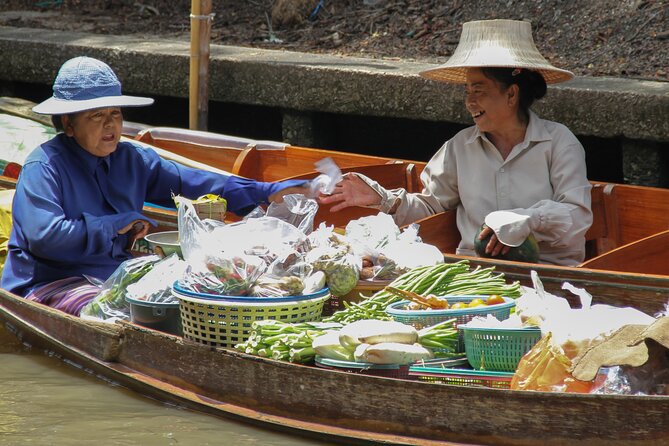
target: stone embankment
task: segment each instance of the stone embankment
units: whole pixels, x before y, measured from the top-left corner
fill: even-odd
[[[315,116],[320,114],[347,115],[365,119],[370,117],[425,122],[443,122],[462,126],[472,124],[462,104],[462,86],[434,83],[420,78],[417,73],[428,66],[422,63],[352,58],[212,45],[211,50],[209,95],[211,101],[277,109],[281,113],[282,139],[297,145],[311,146],[318,145],[322,122],[315,126]],[[543,118],[565,123],[578,137],[593,138],[601,143],[615,145],[625,182],[669,187],[669,116],[669,83],[626,79],[581,77],[567,83],[549,87],[549,94],[534,108]],[[50,85],[59,67],[66,59],[83,54],[103,59],[113,67],[122,80],[125,92],[153,96],[188,98],[189,47],[188,42],[139,39],[127,36],[112,36],[4,27],[0,27],[0,53],[4,57],[0,67],[0,84],[4,95],[12,92],[11,86],[18,84]],[[589,164],[599,162],[589,158]]]

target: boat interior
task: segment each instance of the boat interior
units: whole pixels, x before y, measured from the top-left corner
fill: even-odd
[[[358,172],[368,176],[387,188],[403,188],[410,192],[417,192],[421,190],[420,175],[425,166],[424,162],[294,146],[280,142],[255,140],[220,134],[175,128],[135,126],[129,124],[124,130],[124,137],[154,148],[162,156],[197,168],[230,173],[262,181],[275,181],[289,179],[311,179],[321,174],[313,167],[316,161],[329,157],[340,167],[343,173]],[[669,242],[669,189],[612,183],[592,182],[592,199],[593,223],[586,235],[586,260],[579,266],[584,268],[655,275],[669,275],[669,258],[664,253]],[[425,242],[435,245],[444,253],[453,254],[460,240],[455,221],[455,211],[447,211],[419,221],[420,234]],[[331,206],[322,206],[315,219],[315,226],[322,222],[342,228],[349,220],[376,213],[373,209],[353,207],[334,213],[329,211]],[[175,213],[166,209],[146,207],[144,212],[160,224],[154,231],[174,230],[176,226]],[[16,178],[1,176],[0,187],[13,189]]]

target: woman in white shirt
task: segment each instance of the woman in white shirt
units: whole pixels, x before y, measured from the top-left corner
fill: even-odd
[[[494,256],[508,252],[511,247],[520,245],[531,232],[539,243],[541,262],[563,265],[574,265],[583,261],[585,254],[585,233],[593,221],[590,206],[590,184],[587,180],[584,149],[575,136],[563,125],[541,119],[529,109],[532,103],[546,94],[546,84],[570,80],[574,74],[552,66],[540,55],[533,42],[529,23],[509,20],[465,22],[459,46],[446,64],[420,74],[425,77],[441,81],[465,84],[465,105],[476,124],[460,132],[444,144],[429,162],[421,175],[424,188],[421,193],[411,194],[402,189],[386,190],[370,179],[358,174],[349,174],[340,182],[330,196],[320,198],[323,203],[336,203],[333,212],[351,205],[375,207],[392,215],[398,224],[405,224],[448,209],[457,209],[457,223],[462,239],[456,253],[474,256],[474,238],[485,239],[493,229],[487,227],[481,231],[482,224],[502,215],[503,223],[494,226],[494,233],[486,247],[486,254]]]

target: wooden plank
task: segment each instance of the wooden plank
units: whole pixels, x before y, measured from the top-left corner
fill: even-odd
[[[457,226],[456,218],[457,210],[449,210],[421,219],[416,222],[419,226],[419,230],[418,234],[424,242],[436,246],[442,253],[455,253],[461,239]]]
[[[665,275],[669,276],[669,230],[651,236],[622,246],[583,263],[582,267],[615,271],[650,274]]]
[[[615,197],[620,241],[620,245],[629,243],[663,231],[669,227],[669,189],[627,185],[615,185]]]

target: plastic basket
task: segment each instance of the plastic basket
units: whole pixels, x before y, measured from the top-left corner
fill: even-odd
[[[499,389],[509,389],[514,374],[507,372],[499,372],[459,369],[454,369],[434,367],[416,366],[409,367],[409,378],[431,383],[464,386],[471,386],[492,388]]]
[[[409,303],[409,301],[402,301],[391,304],[386,308],[386,312],[396,321],[412,326],[419,330],[426,327],[431,326],[450,319],[456,318],[456,326],[467,323],[476,316],[484,317],[490,313],[500,321],[508,318],[511,310],[515,305],[515,301],[507,297],[503,297],[505,303],[501,304],[471,308],[439,310],[408,310],[404,309]],[[477,298],[485,300],[488,296],[486,295],[463,295],[461,296],[441,296],[448,301],[449,306],[455,303],[460,302],[468,303]],[[459,334],[459,346],[458,351],[464,352],[464,338],[461,331]]]
[[[244,296],[221,296],[192,292],[182,289],[177,282],[173,288],[174,295],[179,299],[182,330],[184,338],[206,345],[230,348],[249,339],[252,323],[256,321],[272,319],[288,323],[295,323],[313,321],[321,317],[324,302],[331,297],[327,288],[313,294],[275,298],[263,298]]]
[[[514,372],[520,360],[541,338],[541,330],[537,328],[509,329],[503,328],[477,328],[459,327],[464,336],[465,349],[468,361],[473,368],[479,370]]]
[[[181,327],[179,302],[152,302],[136,299],[126,296],[125,300],[129,303],[130,309],[130,320],[134,323],[149,328],[180,336],[182,334]]]
[[[390,378],[405,379],[409,377],[409,365],[385,364],[374,364],[363,362],[357,362],[337,360],[315,356],[315,362],[316,366],[327,369],[353,373],[359,373],[368,375],[386,377]]]

